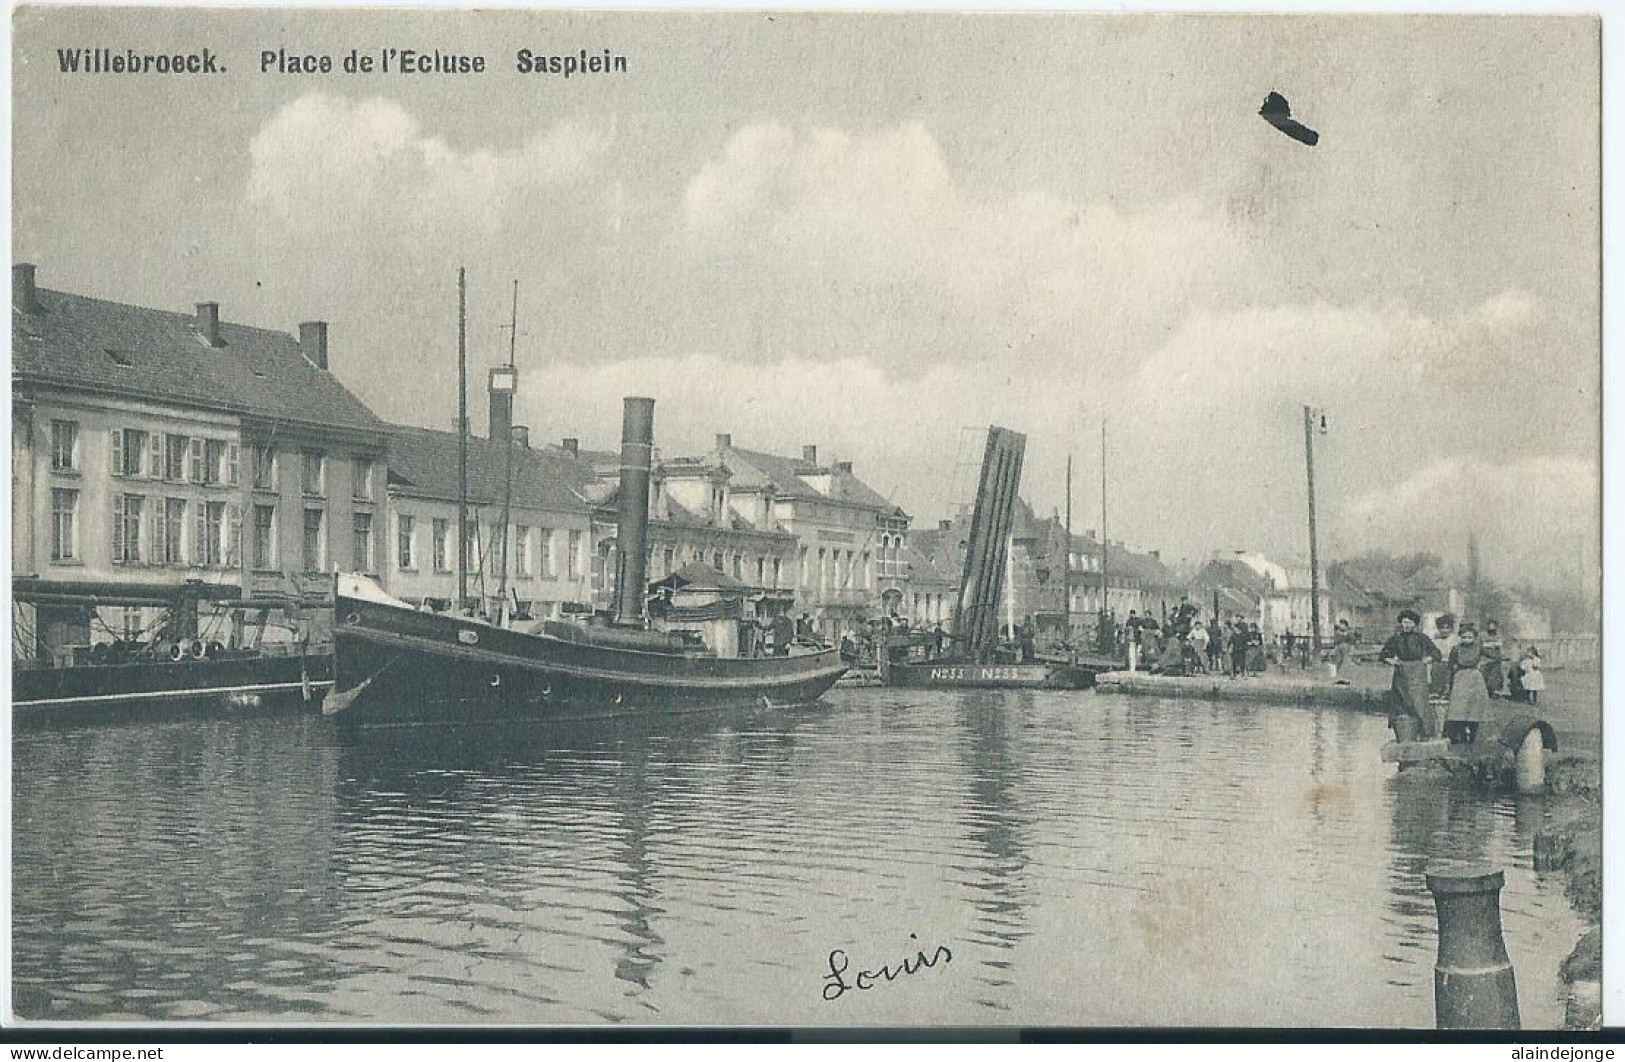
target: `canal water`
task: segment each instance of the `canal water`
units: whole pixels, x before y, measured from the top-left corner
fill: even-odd
[[[1582,931],[1557,878],[1532,873],[1532,837],[1544,814],[1540,798],[1493,798],[1379,763],[1385,720],[1336,710],[1141,700],[1079,692],[839,690],[814,707],[686,718],[680,726],[380,733],[357,740],[308,715],[22,731],[14,737],[13,998],[18,1016],[37,1019],[436,1022],[882,1023],[1431,1026],[1436,922],[1422,872],[1429,859],[1475,859],[1507,870],[1502,907],[1526,1028],[1562,1025],[1557,968]],[[926,953],[936,965],[824,999],[832,949],[849,956],[845,979]]]

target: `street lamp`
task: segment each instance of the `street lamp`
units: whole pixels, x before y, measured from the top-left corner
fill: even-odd
[[[1312,643],[1317,652],[1321,645],[1318,567],[1318,551],[1316,530],[1313,437],[1317,430],[1322,436],[1328,432],[1326,412],[1305,404],[1303,408],[1308,500],[1308,519],[1309,535]]]

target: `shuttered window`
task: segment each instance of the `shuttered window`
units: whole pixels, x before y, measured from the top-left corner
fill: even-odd
[[[185,564],[184,543],[183,537],[188,503],[186,499],[168,497],[165,501],[165,511],[163,523],[162,554],[166,564]]]
[[[69,561],[77,558],[77,515],[79,492],[75,490],[56,488],[52,490],[52,510],[51,561]]]
[[[142,558],[142,539],[141,526],[144,513],[144,499],[142,495],[120,494],[114,496],[111,519],[112,539],[112,556],[114,563],[123,564],[139,563]]]

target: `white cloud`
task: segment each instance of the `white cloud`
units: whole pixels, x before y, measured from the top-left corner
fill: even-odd
[[[1447,392],[1467,398],[1529,368],[1542,308],[1525,292],[1505,292],[1455,313],[1431,318],[1400,302],[1362,308],[1324,304],[1257,306],[1236,310],[1196,309],[1173,336],[1146,361],[1135,380],[1139,397],[1177,395],[1176,403],[1186,411],[1220,406],[1250,412],[1261,396],[1287,394],[1316,405],[1403,401],[1407,393],[1428,400]]]
[[[730,433],[738,446],[796,455],[804,444],[817,444],[822,460],[851,459],[860,478],[913,513],[919,526],[928,526],[954,502],[969,500],[984,441],[977,432],[995,422],[1031,435],[1025,480],[1047,499],[1063,491],[1064,444],[1061,433],[1077,414],[1067,393],[1027,376],[993,376],[977,365],[937,365],[915,378],[898,378],[870,361],[798,359],[782,362],[763,372],[743,372],[729,359],[707,354],[669,358],[641,358],[606,364],[575,363],[531,372],[522,379],[517,415],[532,420],[534,437],[580,436],[586,445],[611,449],[620,424],[622,396],[640,393],[656,398],[656,441],[666,455],[694,455],[710,449],[718,432]],[[555,396],[568,390],[569,408],[561,408]]]
[[[1440,459],[1417,469],[1399,482],[1352,499],[1337,515],[1351,538],[1397,551],[1430,550],[1461,560],[1469,534],[1478,534],[1484,567],[1490,576],[1513,582],[1595,584],[1600,525],[1598,472],[1594,463],[1582,457],[1531,457],[1499,462],[1457,456]]]
[[[1039,359],[1059,360],[1143,352],[1145,339],[1134,331],[1182,312],[1187,303],[1232,287],[1243,263],[1244,244],[1220,212],[1186,198],[1129,212],[1106,203],[1075,203],[1041,191],[995,197],[957,181],[932,133],[920,123],[910,123],[862,133],[825,128],[799,133],[772,123],[741,128],[689,183],[684,198],[686,225],[697,246],[718,254],[752,254],[772,269],[799,276],[808,299],[832,284],[884,286],[929,303],[935,313],[966,321],[987,356],[989,336]],[[941,352],[948,357],[977,356],[970,345]]]
[[[285,223],[318,229],[359,216],[395,227],[428,225],[435,229],[471,224],[484,233],[496,231],[516,195],[584,174],[605,146],[603,137],[566,122],[534,135],[510,151],[462,150],[424,131],[417,119],[396,102],[382,98],[354,100],[313,91],[282,107],[256,134],[250,144],[249,204]]]

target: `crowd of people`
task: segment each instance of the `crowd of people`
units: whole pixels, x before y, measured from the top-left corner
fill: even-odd
[[[1299,636],[1289,631],[1274,638],[1267,636],[1256,622],[1248,622],[1238,614],[1210,625],[1201,619],[1199,609],[1185,599],[1164,625],[1151,615],[1131,610],[1128,619],[1117,629],[1115,639],[1116,654],[1129,661],[1131,669],[1171,675],[1220,674],[1238,679],[1266,672],[1272,663],[1281,670],[1295,664],[1301,669],[1309,668],[1314,652],[1313,640],[1307,635]]]
[[[1480,726],[1491,718],[1493,699],[1505,698],[1536,705],[1546,685],[1538,646],[1528,645],[1518,657],[1508,660],[1496,620],[1486,620],[1482,634],[1473,622],[1462,623],[1458,631],[1454,616],[1446,614],[1435,619],[1435,633],[1431,638],[1420,630],[1421,616],[1409,608],[1398,614],[1398,628],[1378,653],[1379,660],[1394,667],[1388,703],[1390,723],[1399,742],[1443,738],[1458,744],[1472,744]]]

